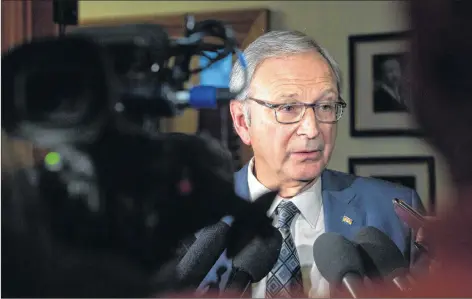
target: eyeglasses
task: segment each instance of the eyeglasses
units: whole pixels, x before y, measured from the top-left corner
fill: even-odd
[[[274,110],[277,122],[284,124],[291,124],[299,122],[303,118],[307,108],[313,108],[317,120],[324,123],[335,123],[341,118],[344,109],[347,105],[340,97],[340,101],[329,101],[319,102],[312,104],[299,103],[281,104],[275,104],[249,97],[247,99]]]

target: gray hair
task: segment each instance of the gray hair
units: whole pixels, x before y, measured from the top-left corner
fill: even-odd
[[[247,65],[247,75],[248,83],[246,87],[240,92],[236,98],[238,100],[244,100],[248,97],[249,87],[256,69],[265,59],[269,58],[303,53],[311,51],[315,51],[321,55],[327,62],[336,78],[337,89],[339,94],[341,87],[341,73],[337,63],[328,52],[328,51],[319,45],[315,40],[303,33],[298,31],[271,31],[259,37],[245,49],[244,54]],[[244,84],[245,77],[243,69],[238,59],[234,65],[232,70],[230,82],[230,91],[237,92]]]

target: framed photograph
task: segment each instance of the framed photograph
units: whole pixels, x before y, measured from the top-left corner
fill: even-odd
[[[392,33],[349,36],[350,113],[351,136],[368,137],[393,136],[421,136],[419,130],[409,112],[411,92],[410,69],[408,63],[408,32],[398,32]]]
[[[435,161],[433,156],[415,156],[413,157],[357,157],[349,158],[349,173],[359,176],[368,177],[372,177],[380,179],[405,186],[415,190],[420,197],[426,209],[430,212],[434,213],[436,192],[435,175]]]

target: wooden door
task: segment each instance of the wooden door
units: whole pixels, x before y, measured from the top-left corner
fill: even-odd
[[[58,32],[53,20],[53,10],[52,1],[22,0],[9,1],[7,0],[1,0],[1,29],[2,53],[15,46],[28,41],[34,38],[45,36],[54,35]],[[11,139],[2,130],[1,134],[2,142],[2,171],[31,166],[34,162],[33,152],[34,148],[30,142],[21,140]]]
[[[24,0],[1,0],[1,28],[2,52],[7,50],[13,46],[27,41],[33,38],[55,35],[57,34],[57,28],[53,21],[53,1]]]

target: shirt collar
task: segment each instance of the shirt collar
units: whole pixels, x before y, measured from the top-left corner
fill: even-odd
[[[300,211],[301,214],[313,228],[315,228],[322,208],[321,178],[321,175],[313,185],[301,193],[290,199]],[[257,180],[253,173],[254,159],[253,157],[249,162],[248,173],[248,183],[251,199],[254,200],[260,196],[270,191],[270,190]],[[277,196],[268,211],[268,216],[272,216],[276,208],[281,201],[286,200],[279,196]]]

